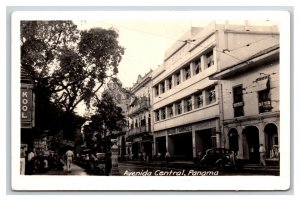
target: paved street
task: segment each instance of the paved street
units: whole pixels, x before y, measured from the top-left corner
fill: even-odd
[[[153,161],[149,162],[139,161],[122,161],[118,164],[120,175],[123,176],[205,176],[209,175],[213,176],[228,175],[275,175],[275,176],[279,175],[279,167],[275,166],[268,166],[265,168],[258,165],[252,164],[246,164],[242,166],[235,168],[229,168],[219,171],[212,169],[199,169],[196,164],[190,161],[178,161],[169,163],[167,168],[164,161]],[[59,175],[82,176],[89,176],[90,174],[84,169],[77,165],[73,163],[72,166],[72,171],[69,173],[67,173],[66,166],[64,166],[64,170],[50,170],[44,173],[34,175]]]
[[[71,175],[76,176],[74,175],[79,176],[88,176],[87,172],[84,169],[73,163],[71,168],[71,172],[69,173],[68,173],[65,165],[63,170],[50,170],[45,173],[37,174],[34,175],[68,175],[73,176]]]

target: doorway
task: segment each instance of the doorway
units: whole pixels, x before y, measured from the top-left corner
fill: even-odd
[[[247,157],[251,163],[258,163],[260,162],[259,147],[259,131],[257,127],[253,126],[248,126],[241,132],[245,135],[246,139],[245,149],[244,151],[246,155],[246,159]]]

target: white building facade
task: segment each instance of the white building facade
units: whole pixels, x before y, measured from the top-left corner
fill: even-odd
[[[184,159],[190,159],[195,158],[198,151],[204,151],[210,148],[217,147],[224,147],[228,146],[223,130],[223,120],[225,114],[222,95],[221,80],[211,80],[210,77],[218,72],[223,68],[238,63],[245,58],[249,57],[252,53],[265,48],[265,43],[271,45],[276,43],[276,34],[274,34],[274,27],[251,27],[247,21],[245,25],[235,25],[211,23],[206,28],[193,27],[179,39],[170,49],[166,51],[165,58],[163,65],[154,71],[152,75],[153,93],[153,139],[154,145],[153,154],[163,154],[168,151],[173,158]],[[244,48],[248,47],[247,52]]]
[[[280,86],[279,79],[279,67],[280,69],[279,55],[280,51],[279,44],[260,50],[255,54],[244,61],[224,69],[212,76],[212,79],[216,79],[221,80],[222,97],[223,107],[223,121],[224,143],[226,147],[236,152],[238,158],[246,160],[255,163],[259,163],[259,147],[261,143],[266,149],[266,157],[270,160],[279,160],[280,128],[280,110],[279,105],[280,101],[279,90]]]

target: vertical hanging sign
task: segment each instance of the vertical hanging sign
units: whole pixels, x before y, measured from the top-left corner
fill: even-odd
[[[33,101],[32,89],[21,88],[21,123],[22,127],[32,127],[32,119]]]

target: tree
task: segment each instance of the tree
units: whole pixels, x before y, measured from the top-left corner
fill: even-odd
[[[21,67],[26,70],[33,82],[37,91],[36,97],[41,100],[44,105],[48,104],[55,108],[59,111],[63,111],[63,120],[62,125],[68,128],[69,123],[73,121],[74,111],[80,102],[84,102],[89,107],[91,100],[103,85],[106,78],[116,75],[118,66],[124,52],[124,48],[119,45],[117,40],[118,34],[115,30],[111,29],[108,30],[100,28],[96,28],[86,31],[79,31],[76,25],[71,21],[21,21]]]
[[[109,92],[105,91],[102,95],[101,100],[99,100],[93,105],[97,108],[96,110],[96,114],[91,117],[94,127],[94,129],[106,135],[106,133],[112,133],[115,131],[121,131],[122,129],[126,124],[125,117],[122,113],[122,109],[116,105],[116,104],[112,96]],[[99,124],[103,126],[99,129]]]
[[[93,148],[96,142],[99,148],[102,143],[104,139],[109,138],[116,133],[121,132],[122,128],[126,125],[125,117],[122,113],[122,109],[117,106],[112,96],[107,90],[102,93],[101,99],[97,99],[97,101],[93,104],[96,109],[95,115],[91,115],[89,124],[84,127],[84,137],[87,148]],[[106,147],[108,145],[103,145]]]
[[[29,73],[36,84],[41,84],[46,88],[50,89],[49,91],[52,101],[65,111],[69,112],[73,112],[77,105],[84,100],[88,106],[95,93],[102,87],[104,82],[107,77],[114,76],[118,71],[118,66],[124,53],[124,48],[119,45],[117,40],[118,34],[115,30],[111,29],[94,28],[87,31],[81,31],[77,30],[77,26],[71,21],[21,21],[21,64]]]

